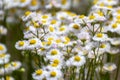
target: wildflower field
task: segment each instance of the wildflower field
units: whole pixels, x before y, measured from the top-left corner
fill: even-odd
[[[120,0],[0,0],[0,80],[120,80]]]

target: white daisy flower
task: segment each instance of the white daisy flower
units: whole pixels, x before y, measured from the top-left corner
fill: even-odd
[[[81,26],[79,24],[75,23],[70,23],[69,27],[70,25],[70,30],[74,32],[79,32],[81,30]]]
[[[22,64],[18,61],[13,61],[15,62],[11,62],[12,68],[14,70],[16,70],[20,68]]]
[[[24,7],[30,4],[31,0],[20,0],[19,7]]]
[[[116,23],[111,23],[113,24],[109,24],[111,25],[107,28],[110,28],[108,30],[112,32],[118,32],[120,29],[120,24]]]
[[[23,50],[27,49],[28,45],[28,42],[24,40],[16,42],[15,47],[15,48],[19,50]]]
[[[6,80],[15,80],[14,78],[10,76],[6,76]],[[0,78],[0,80],[5,80],[4,78]]]
[[[5,45],[1,43],[0,44],[0,53],[6,53],[7,50]]]
[[[116,46],[119,45],[120,45],[120,38],[111,38],[110,40],[111,44]]]
[[[113,63],[106,63],[105,65],[104,63],[103,69],[107,71],[111,72],[117,68],[117,66]]]
[[[66,65],[69,66],[74,66],[79,67],[85,64],[86,62],[85,57],[80,55],[76,55],[72,57],[68,60],[67,59]]]
[[[37,0],[31,0],[31,2],[29,6],[30,11],[31,10],[35,10],[39,9],[40,5],[39,7],[39,1]]]
[[[39,69],[35,71],[32,75],[33,79],[37,80],[41,80],[44,79],[47,74],[47,72],[41,69]]]
[[[57,27],[57,32],[55,33],[60,34],[64,34],[68,32],[70,30],[66,27],[68,26],[63,25],[61,26],[58,28]]]
[[[47,59],[51,59],[60,58],[61,54],[62,55],[58,49],[52,49],[47,53],[46,57]]]
[[[108,34],[100,33],[96,33],[94,37],[93,36],[93,40],[98,41],[102,41],[100,42],[107,41],[109,39],[107,35]]]
[[[6,35],[7,33],[7,29],[5,27],[1,26],[0,27],[0,34],[2,35]]]
[[[41,41],[37,38],[31,38],[33,39],[29,39],[28,42],[28,47],[26,48],[31,49],[40,48],[41,46]]]
[[[59,70],[52,70],[50,71],[49,71],[47,76],[46,79],[49,80],[59,80],[62,76],[62,72]]]
[[[9,62],[10,58],[10,55],[9,54],[1,53],[0,56],[0,64],[4,64]]]

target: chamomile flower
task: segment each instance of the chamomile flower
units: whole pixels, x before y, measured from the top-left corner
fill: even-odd
[[[30,4],[31,0],[20,0],[19,7],[24,7]]]
[[[33,49],[42,47],[41,46],[41,41],[37,38],[31,38],[33,39],[29,39],[28,42],[28,49]]]
[[[113,63],[106,63],[105,65],[104,63],[103,69],[109,72],[110,72],[116,69],[118,67]]]
[[[6,80],[15,80],[14,78],[10,76],[6,76]],[[0,80],[5,80],[4,78],[0,78]]]
[[[28,42],[24,40],[16,42],[15,47],[15,48],[19,50],[23,50],[27,49],[28,45]]]
[[[93,38],[93,40],[97,41],[101,41],[101,42],[109,40],[108,39],[108,38],[107,34],[101,33],[97,33]]]
[[[60,80],[58,79],[62,78],[62,72],[59,70],[53,70],[49,71],[47,76],[46,79],[49,80]]]
[[[108,52],[108,53],[113,55],[119,53],[120,51],[119,49],[115,47],[111,47],[109,51]]]
[[[63,25],[61,26],[56,30],[58,31],[57,34],[64,34],[68,32],[70,30],[66,27],[68,26]]]
[[[47,73],[48,72],[41,69],[37,69],[32,75],[33,79],[38,80],[42,80],[46,77]]]
[[[52,49],[47,53],[46,58],[49,59],[60,58],[61,54],[62,55],[58,49]]]
[[[111,23],[113,24],[109,24],[111,25],[107,28],[110,28],[108,30],[112,32],[116,32],[120,30],[120,24],[116,23]]]
[[[87,17],[84,15],[81,15],[77,16],[74,20],[75,24],[76,23],[84,24],[84,22],[82,22],[87,20]]]
[[[40,6],[39,5],[39,1],[37,0],[31,0],[31,2],[29,6],[29,9],[32,10],[37,10]]]
[[[79,67],[85,64],[86,62],[85,57],[80,55],[76,55],[72,57],[68,60],[67,59],[66,65],[69,66],[74,66]]]
[[[101,53],[108,52],[109,51],[111,47],[109,43],[105,42],[107,43],[101,43],[99,47],[99,50]],[[96,53],[97,51],[98,49],[96,49]]]
[[[2,35],[6,35],[7,33],[7,29],[5,27],[1,26],[0,27],[0,34]]]
[[[21,67],[21,63],[17,61],[13,61],[15,62],[11,62],[12,68],[14,70],[16,70],[20,68]]]
[[[56,28],[52,25],[49,25],[48,30],[51,34],[54,34],[56,32]]]
[[[119,45],[120,45],[120,38],[111,38],[110,40],[111,44],[116,46]]]
[[[1,43],[0,44],[0,53],[6,53],[7,50],[5,45]]]
[[[81,26],[80,25],[75,23],[71,23],[70,25],[71,31],[77,32],[75,31],[79,32],[81,28]]]
[[[1,53],[0,56],[0,64],[4,64],[9,62],[10,56],[9,54]]]

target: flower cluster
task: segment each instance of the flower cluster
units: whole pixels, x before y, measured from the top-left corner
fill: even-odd
[[[17,61],[10,61],[10,54],[7,53],[7,50],[5,45],[1,43],[0,44],[0,67],[1,65],[0,70],[0,76],[5,76],[5,78],[3,77],[0,78],[0,80],[13,80],[15,79],[8,74],[10,74],[14,71],[19,69],[21,66],[21,62]]]
[[[82,15],[78,15],[73,12],[63,10],[56,12],[52,13],[48,13],[44,11],[39,11],[35,12],[29,11],[25,12],[25,14],[22,18],[22,19],[25,24],[23,33],[24,35],[24,40],[19,40],[21,41],[16,42],[15,47],[19,50],[30,51],[33,58],[32,59],[34,62],[35,66],[32,66],[36,69],[35,71],[32,75],[33,79],[38,80],[44,80],[42,79],[49,80],[63,80],[61,79],[68,80],[94,80],[97,78],[102,79],[102,74],[107,74],[107,72],[111,72],[115,70],[117,67],[115,63],[114,64],[112,60],[109,60],[109,55],[110,55],[112,59],[112,56],[120,52],[119,49],[120,42],[119,38],[120,32],[120,8],[115,6],[119,5],[117,0],[94,0],[94,2],[90,12],[89,12],[88,16]],[[62,6],[60,5],[62,4],[57,4],[57,1],[53,0],[51,0],[51,4],[47,5],[47,8],[55,8],[52,6],[58,7]],[[63,5],[64,4],[68,1],[66,0],[61,0]],[[68,6],[70,4],[66,4],[68,8]],[[35,61],[34,58],[34,54],[35,56]]]

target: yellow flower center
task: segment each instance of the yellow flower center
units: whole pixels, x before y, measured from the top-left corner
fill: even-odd
[[[10,76],[6,76],[6,80],[10,80]]]
[[[32,0],[31,3],[32,6],[36,6],[37,4],[37,0]]]
[[[94,0],[93,3],[94,4],[95,4],[99,1],[98,0]]]
[[[58,53],[58,51],[56,50],[52,50],[51,53],[51,55],[57,55]]]
[[[82,59],[78,56],[75,56],[74,59],[74,60],[78,62]]]
[[[19,44],[19,46],[23,46],[24,45],[24,41],[20,41]]]
[[[105,48],[107,46],[105,44],[101,44],[100,47],[101,48]]]
[[[100,6],[103,7],[104,7],[104,3],[100,3]]]
[[[22,3],[26,2],[26,0],[20,0],[21,4]]]
[[[15,62],[11,64],[15,67],[17,66],[17,63],[16,64]]]
[[[108,0],[108,2],[111,2],[113,0]]]
[[[54,77],[58,74],[56,72],[52,71],[51,73],[50,71],[50,76],[53,77]]]
[[[48,41],[47,44],[48,46],[52,44],[52,41]]]
[[[55,39],[53,37],[49,37],[48,39],[49,41],[53,41]]]
[[[67,0],[61,0],[61,4],[64,5],[67,3]]]
[[[56,58],[53,62],[53,63],[58,64],[61,62],[57,59]]]
[[[99,11],[97,12],[100,16],[104,16],[103,12]]]
[[[54,63],[50,65],[53,67],[57,67],[59,65]]]
[[[52,24],[56,24],[57,21],[56,20],[52,20],[51,23]]]
[[[108,66],[108,69],[111,70],[114,68],[112,66]]]
[[[40,69],[35,71],[36,75],[41,75],[43,72],[44,71]]]
[[[117,10],[117,13],[120,14],[120,10]]]
[[[47,19],[49,17],[47,15],[43,15],[42,18],[43,19]]]
[[[65,27],[61,27],[60,26],[59,31],[64,31],[65,29]]]
[[[75,24],[74,23],[73,28],[78,30],[80,28],[79,25]]]
[[[58,39],[57,38],[56,43],[60,43],[61,41],[62,40]]]
[[[10,65],[9,64],[5,64],[5,68],[8,68]]]
[[[6,57],[5,56],[5,54],[3,52],[1,55],[0,53],[0,58]]]
[[[111,9],[112,7],[113,6],[108,6],[106,7]]]
[[[95,16],[94,15],[90,15],[89,18],[91,20],[95,19]]]
[[[47,49],[44,48],[40,48],[41,51],[45,51]]]
[[[120,19],[120,16],[115,17],[118,19]]]
[[[31,14],[30,10],[29,12],[28,10],[26,13],[25,11],[25,16],[27,16]]]
[[[49,28],[50,32],[54,32],[54,27],[50,26]]]
[[[36,40],[32,39],[34,40],[30,40],[30,44],[35,44],[36,42]]]
[[[114,29],[117,28],[117,23],[116,23],[112,25],[112,29],[113,27]]]
[[[80,15],[79,18],[84,18],[85,16],[84,15]]]
[[[99,33],[98,32],[97,37],[102,38],[103,36],[103,34],[102,33]]]
[[[4,48],[1,44],[0,46],[0,50],[4,50]]]

